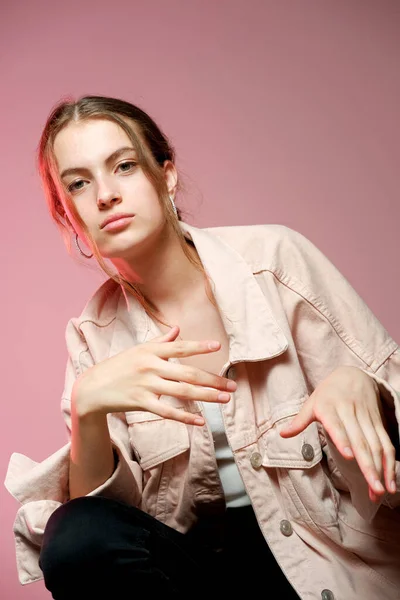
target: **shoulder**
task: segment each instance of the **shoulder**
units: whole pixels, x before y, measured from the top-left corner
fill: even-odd
[[[209,233],[218,237],[237,252],[247,262],[254,272],[262,270],[280,271],[284,268],[290,271],[295,270],[301,265],[307,264],[313,260],[318,260],[322,255],[315,245],[301,233],[284,225],[278,224],[259,224],[255,225],[215,227],[206,228]]]
[[[67,338],[76,337],[80,337],[84,339],[81,329],[82,324],[89,322],[100,327],[105,327],[110,324],[115,320],[120,299],[122,292],[119,284],[110,278],[108,279],[99,286],[85,304],[81,313],[79,316],[70,318],[66,327],[66,332]]]

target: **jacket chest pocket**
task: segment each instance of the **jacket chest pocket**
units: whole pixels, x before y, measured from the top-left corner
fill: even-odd
[[[142,469],[147,470],[160,464],[186,451],[190,446],[188,431],[186,425],[177,421],[166,419],[155,414],[145,411],[129,411],[125,413],[129,431],[130,443],[134,454]]]
[[[278,473],[280,487],[286,508],[292,518],[320,526],[337,525],[338,507],[338,494],[329,477],[326,467],[326,461],[322,449],[318,428],[315,422],[311,424],[301,433],[291,438],[281,438],[280,432],[286,424],[292,420],[293,416],[277,420],[262,436],[260,445],[263,449],[262,458],[262,465],[266,468],[276,468]]]

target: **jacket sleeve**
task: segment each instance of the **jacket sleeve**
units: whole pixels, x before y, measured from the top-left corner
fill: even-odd
[[[343,365],[359,367],[377,382],[380,391],[383,409],[392,441],[399,457],[400,389],[400,352],[397,344],[348,281],[321,251],[314,244],[299,233],[284,227],[284,234],[274,256],[273,272],[288,321],[300,364],[310,393],[336,368]],[[328,459],[346,481],[355,507],[362,516],[370,521],[380,506],[370,501],[366,482],[356,462],[344,459],[326,435]],[[384,494],[380,501],[394,508],[400,506],[400,462],[396,461],[397,494]]]
[[[18,574],[20,583],[25,584],[42,579],[43,575],[38,563],[43,534],[50,515],[60,506],[69,500],[69,468],[70,442],[41,462],[36,462],[20,453],[13,453],[10,459],[5,481],[6,488],[22,505],[18,510],[14,524],[14,533]],[[142,486],[142,471],[131,452],[128,429],[124,415],[109,414],[107,418],[116,462],[116,466],[110,478],[87,495],[92,496],[99,495],[119,500],[132,505],[140,505]],[[75,319],[67,324],[66,337],[69,354],[66,368],[65,383],[61,404],[61,411],[67,427],[67,436],[70,440],[71,428],[71,393],[74,381],[84,369],[89,367],[92,361],[87,347],[75,325]]]

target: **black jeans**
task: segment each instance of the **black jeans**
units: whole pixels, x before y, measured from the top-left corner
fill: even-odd
[[[277,564],[259,528],[252,507],[228,509],[224,518],[224,546],[222,551],[214,551],[199,543],[194,535],[181,533],[165,525],[139,509],[102,497],[83,497],[72,500],[58,508],[51,516],[46,527],[39,563],[44,575],[45,584],[55,600],[84,600],[153,598],[152,594],[159,592],[161,598],[188,598],[193,597],[220,598],[227,593],[237,597],[242,589],[251,594],[257,590],[266,598],[274,596],[282,600],[295,600],[299,598]]]

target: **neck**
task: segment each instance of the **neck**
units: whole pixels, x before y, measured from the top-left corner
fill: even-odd
[[[112,262],[128,281],[135,284],[135,286],[161,315],[166,312],[182,310],[195,297],[199,295],[199,290],[204,289],[204,274],[189,259],[185,253],[177,236],[167,227],[163,235],[158,236],[157,241],[153,243],[151,251],[146,251],[132,261],[124,259],[116,259]],[[193,245],[188,242],[188,250],[194,258],[198,257],[197,251]]]

